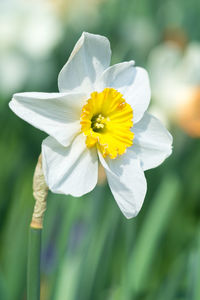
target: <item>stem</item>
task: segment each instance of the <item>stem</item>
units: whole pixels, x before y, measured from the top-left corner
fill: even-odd
[[[28,255],[27,278],[27,300],[40,300],[40,264],[41,242],[41,236],[43,225],[43,221],[44,213],[46,209],[46,200],[48,192],[48,188],[46,184],[42,168],[42,156],[40,155],[36,166],[33,178],[33,195],[35,199],[35,204],[30,227],[29,236]]]
[[[40,228],[34,228],[30,227],[29,236],[29,240],[28,259],[27,280],[27,300],[40,300],[40,262],[41,242],[41,235],[42,229]]]

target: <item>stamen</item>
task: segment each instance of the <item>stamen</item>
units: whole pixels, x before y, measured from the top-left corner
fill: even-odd
[[[101,130],[101,133],[103,128],[104,130],[106,123],[105,125],[105,120],[104,116],[103,116],[100,114],[93,116],[91,120],[91,128],[92,128],[94,132],[100,132]]]

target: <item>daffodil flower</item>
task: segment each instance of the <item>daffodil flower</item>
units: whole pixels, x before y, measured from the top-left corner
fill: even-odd
[[[127,218],[135,217],[141,208],[146,192],[146,182],[144,171],[155,167],[162,163],[166,157],[171,154],[172,137],[157,119],[146,112],[150,99],[150,89],[148,75],[143,68],[135,67],[133,61],[120,63],[109,67],[111,54],[110,45],[108,39],[102,36],[87,33],[83,33],[74,48],[67,62],[62,69],[58,77],[59,93],[40,93],[32,92],[15,94],[9,104],[11,109],[20,117],[34,126],[46,132],[49,136],[42,142],[42,150],[43,170],[46,182],[50,190],[55,193],[70,194],[74,196],[80,196],[93,190],[97,183],[99,162],[104,166],[111,191],[120,209]]]
[[[184,49],[179,43],[179,39],[176,42],[168,41],[156,46],[150,53],[148,61],[148,68],[151,74],[151,78],[152,94],[154,103],[151,107],[151,111],[162,119],[167,125],[171,122],[179,126],[188,134],[193,137],[200,138],[200,43],[194,42],[184,45]]]

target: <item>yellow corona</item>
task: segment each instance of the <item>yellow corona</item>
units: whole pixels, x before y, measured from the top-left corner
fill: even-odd
[[[88,148],[90,148],[96,145],[97,147],[104,157],[108,156],[112,159],[115,159],[118,155],[122,155],[126,150],[126,148],[131,146],[133,142],[134,135],[131,129],[133,125],[133,111],[130,105],[126,102],[121,93],[116,90],[112,88],[106,88],[101,92],[93,92],[85,105],[83,106],[80,120],[81,126],[81,130],[86,137],[86,144]]]

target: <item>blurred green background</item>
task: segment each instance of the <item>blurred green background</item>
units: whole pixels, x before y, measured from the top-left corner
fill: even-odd
[[[28,231],[34,204],[32,193],[32,178],[42,141],[47,136],[15,116],[8,108],[8,103],[14,92],[32,91],[57,92],[57,74],[66,61],[82,31],[101,34],[109,37],[113,54],[112,63],[134,59],[137,65],[145,67],[149,72],[152,85],[152,104],[150,108],[169,128],[174,138],[173,153],[162,166],[146,172],[148,191],[142,210],[136,218],[127,221],[117,206],[105,181],[100,183],[91,193],[76,199],[70,196],[49,194],[42,241],[42,263],[41,300],[158,300],[200,300],[200,151],[200,24],[199,20],[200,4],[199,0],[140,0],[84,0],[45,0],[1,0],[0,7],[0,171],[0,300],[17,300],[26,299],[26,268]]]

